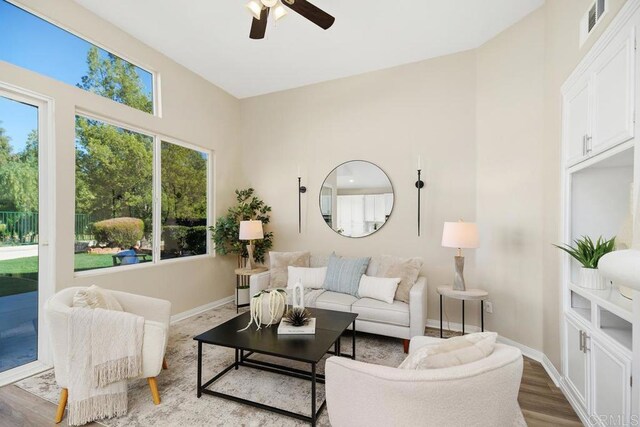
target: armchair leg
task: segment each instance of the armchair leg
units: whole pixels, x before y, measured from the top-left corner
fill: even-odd
[[[148,380],[148,382],[151,392],[153,401],[155,405],[159,405],[161,401],[160,396],[157,385],[157,381],[155,377],[150,377],[146,379]]]
[[[162,367],[163,370],[168,370],[168,365],[166,359],[167,358],[163,358]]]
[[[58,407],[56,412],[55,423],[58,424],[61,422],[64,416],[65,408],[67,403],[68,395],[68,389],[64,387],[61,391],[60,396]]]
[[[403,340],[404,353],[408,353],[409,349],[410,340],[406,339]]]

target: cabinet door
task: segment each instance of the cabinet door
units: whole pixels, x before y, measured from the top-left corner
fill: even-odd
[[[589,78],[586,76],[577,82],[565,95],[564,108],[564,122],[565,142],[567,149],[566,157],[569,165],[575,164],[586,158],[586,144],[589,131]]]
[[[587,347],[591,357],[591,374],[592,406],[591,415],[605,425],[630,425],[631,377],[630,360],[609,349],[612,347],[594,337],[588,339]]]
[[[635,30],[632,26],[631,30],[621,32],[607,47],[595,62],[593,76],[593,122],[591,139],[588,148],[588,154],[593,155],[633,138],[634,132],[634,108]]]
[[[588,363],[587,354],[582,350],[581,339],[581,334],[582,330],[579,325],[567,316],[565,318],[565,333],[566,353],[564,370],[566,379],[575,396],[579,401],[583,408],[587,409],[587,394],[588,386],[587,371]]]
[[[375,195],[375,221],[378,222],[384,222],[385,220],[386,206],[385,201],[385,197],[382,193],[381,195]]]

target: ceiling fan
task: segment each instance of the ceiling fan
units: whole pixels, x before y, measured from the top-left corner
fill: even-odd
[[[325,30],[329,28],[333,25],[335,18],[312,4],[305,0],[252,0],[246,5],[253,17],[250,33],[250,39],[263,39],[266,32],[267,23],[270,12],[272,12],[276,21],[283,17],[287,14],[286,6]]]

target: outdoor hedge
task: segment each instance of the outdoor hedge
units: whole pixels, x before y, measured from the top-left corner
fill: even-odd
[[[180,225],[169,225],[167,226],[163,226],[163,240],[165,240],[165,251],[170,252],[176,252],[176,255],[181,253],[188,252],[193,255],[198,254],[205,254],[207,241],[206,238],[206,226],[195,226],[191,227]]]
[[[93,224],[93,233],[97,241],[112,247],[128,248],[134,245],[144,237],[144,224],[143,220],[136,218],[122,217],[100,221]]]

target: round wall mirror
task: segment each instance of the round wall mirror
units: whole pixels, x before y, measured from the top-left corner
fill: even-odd
[[[324,220],[329,227],[339,234],[348,237],[364,237],[374,233],[384,226],[392,211],[394,203],[394,193],[392,183],[384,171],[376,165],[367,161],[354,160],[343,163],[331,171],[324,181],[320,191],[319,200],[320,210]]]

